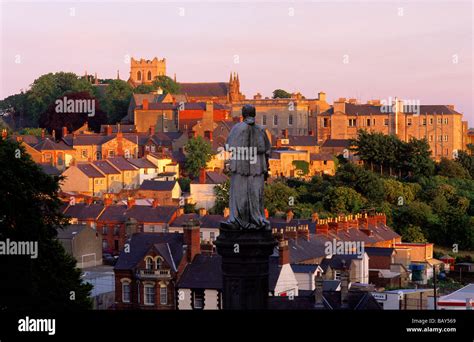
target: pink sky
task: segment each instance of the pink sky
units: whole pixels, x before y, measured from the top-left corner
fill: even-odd
[[[1,56],[0,99],[28,88],[34,79],[47,72],[70,71],[80,74],[97,72],[100,78],[115,78],[118,68],[122,79],[128,78],[129,66],[125,62],[125,55],[141,58],[166,57],[168,76],[176,74],[179,82],[228,81],[230,71],[239,72],[242,92],[250,99],[257,91],[268,97],[277,88],[300,92],[307,97],[315,97],[318,91],[326,91],[329,101],[342,97],[356,97],[363,101],[374,98],[386,99],[390,97],[418,100],[423,104],[453,104],[474,126],[473,49],[473,10],[471,1],[370,2],[350,1],[326,2],[265,2],[253,3],[236,1],[224,4],[214,2],[182,3],[158,2],[53,3],[9,2],[1,4]],[[343,63],[344,55],[348,55],[348,64]],[[14,63],[17,56],[21,57],[21,63]],[[180,16],[180,8],[184,8],[184,16]],[[403,8],[403,16],[399,16],[399,8]],[[233,62],[237,54],[240,63]],[[76,16],[70,16],[72,7]]]

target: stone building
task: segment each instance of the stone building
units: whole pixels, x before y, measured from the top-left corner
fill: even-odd
[[[152,60],[144,60],[146,59],[135,60],[132,56],[130,63],[130,76],[128,81],[131,85],[135,87],[141,84],[152,84],[156,77],[166,75],[166,59],[164,58],[160,60],[156,57]]]
[[[359,104],[356,99],[341,98],[334,102],[333,107],[319,114],[316,123],[318,143],[322,143],[329,139],[352,139],[357,137],[358,130],[363,129],[368,131],[394,135],[406,142],[413,138],[421,139],[425,138],[429,144],[434,158],[438,161],[441,157],[452,158],[456,151],[464,150],[467,142],[467,122],[463,120],[463,115],[455,110],[453,105],[413,105],[397,99],[390,105],[386,105],[377,100],[370,101],[366,104]]]

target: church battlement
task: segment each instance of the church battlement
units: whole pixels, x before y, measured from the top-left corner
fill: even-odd
[[[141,58],[139,60],[132,57],[130,63],[130,74],[129,83],[135,86],[142,84],[151,84],[159,76],[166,76],[166,58],[160,59],[155,57],[151,60]]]

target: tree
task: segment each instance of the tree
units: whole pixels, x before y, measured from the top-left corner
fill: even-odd
[[[214,188],[214,192],[216,196],[215,202],[214,206],[211,211],[215,214],[217,214],[222,215],[224,210],[224,209],[229,207],[229,202],[230,184],[230,180],[228,179],[227,181],[221,184],[216,185]]]
[[[462,167],[468,171],[472,179],[473,177],[474,179],[474,157],[471,151],[471,154],[466,153],[468,152],[463,151],[459,151],[458,153],[458,157],[456,158],[456,162],[458,162]]]
[[[206,167],[207,163],[211,160],[212,156],[212,151],[210,143],[206,140],[199,136],[198,137],[189,139],[184,148],[186,155],[185,170],[186,168],[187,173],[193,177],[196,177],[201,169]]]
[[[366,200],[363,196],[353,189],[346,187],[333,187],[329,189],[326,195],[323,199],[323,202],[327,210],[334,214],[345,213],[358,213],[365,206]]]
[[[8,238],[11,242],[37,242],[38,250],[37,258],[33,258],[29,255],[12,255],[2,256],[2,267],[3,277],[0,286],[0,310],[32,310],[57,311],[87,309],[91,307],[89,296],[92,285],[82,283],[80,270],[75,268],[76,262],[72,256],[67,254],[57,238],[57,231],[67,222],[61,211],[61,202],[58,197],[59,188],[58,179],[45,174],[32,160],[20,144],[6,140],[0,140],[0,159],[2,163],[0,170],[0,178],[9,182],[2,182],[0,189],[0,240],[5,242]]]
[[[281,98],[291,98],[291,94],[286,91],[282,89],[277,89],[273,91],[273,97],[274,99]]]
[[[168,76],[158,76],[152,83],[154,88],[156,89],[160,88],[162,89],[164,93],[177,94],[180,92],[180,85]]]
[[[41,76],[33,82],[30,89],[27,93],[27,114],[33,125],[36,125],[42,113],[46,111],[49,106],[53,104],[56,99],[69,92],[87,92],[91,95],[93,95],[92,85],[86,80],[78,77],[76,74],[67,72],[59,72],[57,73],[49,73]]]
[[[404,242],[417,243],[424,243],[428,241],[425,237],[421,228],[417,226],[411,225],[409,225],[409,226],[402,230],[401,232],[402,238]]]
[[[154,91],[155,89],[155,87],[153,85],[141,84],[139,85],[133,89],[133,93],[140,94],[148,94]]]
[[[94,107],[94,115],[90,116],[86,111],[79,112],[58,112],[54,101],[45,112],[43,112],[38,123],[40,127],[45,128],[51,133],[55,130],[57,139],[62,137],[62,127],[67,127],[69,131],[73,131],[83,126],[86,121],[89,128],[96,132],[100,132],[100,126],[108,121],[105,113],[101,109],[97,100],[87,92],[76,92],[74,93],[67,93],[63,95],[68,98],[66,100],[81,101],[90,101]],[[62,97],[57,100],[61,100],[64,98]]]
[[[440,161],[436,166],[436,170],[438,175],[444,176],[450,178],[471,178],[468,169],[464,168],[460,162],[448,159],[443,157]]]
[[[130,101],[133,92],[133,88],[126,81],[120,80],[112,80],[105,90],[105,98],[103,98],[105,110],[107,111],[108,123],[115,124],[121,120],[127,114]]]
[[[277,181],[266,184],[264,190],[264,200],[265,206],[268,211],[270,215],[274,215],[279,212],[285,212],[289,209],[297,204],[296,199],[298,194],[296,190],[288,186],[282,181]]]
[[[23,92],[10,96],[0,101],[0,113],[3,119],[7,122],[14,128],[21,128],[27,126],[34,126],[37,124],[27,114],[27,94]]]

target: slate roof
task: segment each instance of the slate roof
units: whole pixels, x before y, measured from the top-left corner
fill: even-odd
[[[172,191],[176,184],[176,181],[160,181],[148,180],[144,180],[142,184],[140,186],[139,190],[163,191]]]
[[[106,160],[119,170],[122,171],[138,170],[137,169],[137,167],[136,167],[131,164],[123,157],[116,157],[112,158],[109,158]]]
[[[305,135],[299,136],[295,135],[291,135],[287,138],[289,138],[289,145],[292,146],[316,146],[317,144],[317,140],[315,136]]]
[[[145,158],[132,158],[128,159],[128,162],[139,168],[156,168],[156,166],[147,159]]]
[[[59,176],[61,173],[61,171],[52,165],[48,163],[38,163],[38,164],[41,168],[43,172],[49,175],[54,176]]]
[[[74,205],[68,205],[63,212],[66,216],[80,220],[93,220],[97,218],[104,208],[104,204],[90,204],[90,205],[83,203],[78,203]]]
[[[135,131],[135,125],[120,124],[120,132],[125,133],[134,133]],[[112,128],[112,133],[114,133],[114,134],[118,132],[118,125],[101,125],[100,129],[100,133],[105,133],[106,131],[106,127],[109,126]],[[138,94],[133,94],[136,95]]]
[[[199,219],[199,215],[196,213],[191,213],[187,214],[184,214],[176,218],[171,224],[172,227],[181,227],[186,223],[191,220],[197,220]]]
[[[84,173],[87,177],[92,178],[103,178],[106,176],[103,174],[93,166],[92,165],[91,163],[81,163],[83,164],[78,164],[76,165],[79,170]]]
[[[169,223],[177,209],[177,207],[171,206],[160,206],[156,207],[141,205],[136,205],[130,208],[125,205],[113,205],[105,208],[105,209],[98,219],[98,221],[103,221],[126,222],[130,218],[136,219],[138,222],[155,223]]]
[[[319,265],[317,264],[291,264],[291,267],[294,273],[314,273],[317,269]]]
[[[211,256],[198,254],[191,263],[187,265],[177,285],[178,288],[201,289],[222,289],[222,273],[221,266],[222,260],[219,255],[213,255]],[[281,271],[281,267],[279,267],[278,262],[279,262],[278,257],[271,256],[269,262],[269,289],[270,291],[274,290],[277,281]]]
[[[225,182],[228,178],[226,175],[220,172],[212,171],[206,171],[206,183],[204,184],[221,184]],[[196,177],[192,182],[192,184],[199,184],[199,177]]]
[[[202,228],[219,228],[222,221],[224,221],[224,217],[221,215],[208,215],[210,214],[203,216],[199,219]]]
[[[36,150],[41,151],[57,150],[61,151],[66,150],[73,150],[73,148],[67,145],[63,142],[62,141],[58,143],[57,143],[49,138],[44,139],[33,146]]]
[[[345,148],[350,146],[350,140],[348,139],[327,139],[322,143],[321,147],[332,148]]]
[[[73,136],[71,133],[67,135],[62,137],[63,140],[67,145],[72,146],[101,145],[115,138],[115,135],[107,135],[109,136],[94,134],[82,134]]]
[[[110,174],[120,174],[120,171],[118,170],[105,160],[98,160],[93,162],[92,162],[95,167],[99,169],[102,173],[109,175]]]
[[[205,255],[199,254],[194,259],[185,269],[177,285],[178,288],[203,289],[222,289],[223,286],[222,281],[222,274],[221,267],[222,259],[220,255]]]
[[[341,270],[345,267],[350,270],[351,266],[352,260],[360,260],[357,254],[347,254],[345,255],[337,254],[332,256],[330,259],[324,258],[321,262],[321,267],[325,272],[329,266],[333,269],[337,270]]]
[[[229,89],[229,84],[226,82],[213,82],[211,83],[179,83],[180,89],[180,93],[187,95],[189,97],[224,97],[228,95]]]
[[[378,106],[369,104],[359,104],[345,103],[345,114],[350,115],[387,115],[388,113],[382,111],[382,106]],[[420,105],[419,110],[420,114],[461,114],[445,105]],[[324,113],[333,114],[334,112],[334,107],[332,107]],[[414,113],[414,111],[406,111],[412,108],[405,108],[404,111],[408,113]]]
[[[172,262],[177,266],[180,262],[183,256],[183,235],[174,233],[134,233],[129,240],[130,249],[127,254],[123,249],[119,256],[117,263],[114,268],[116,270],[127,270],[134,269],[136,266],[150,249],[153,245],[159,251],[166,249],[162,247],[169,247],[168,256],[168,258],[172,258]]]
[[[390,248],[372,247],[365,247],[364,249],[366,253],[367,253],[369,257],[372,256],[382,256],[391,257],[395,249],[394,248]]]

